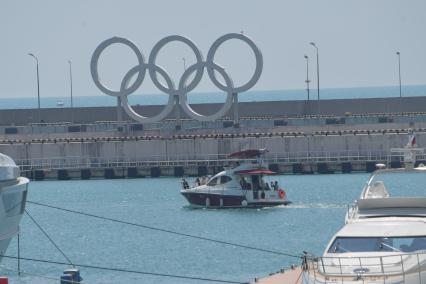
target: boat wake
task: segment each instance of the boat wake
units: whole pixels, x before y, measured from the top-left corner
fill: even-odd
[[[292,204],[285,205],[281,205],[268,207],[256,208],[225,208],[228,210],[265,210],[288,209],[343,209],[347,207],[347,205],[345,204],[331,203],[290,203]],[[182,207],[187,210],[207,210],[212,211],[219,210],[223,210],[223,208],[209,208],[198,206],[187,205]]]
[[[292,203],[287,206],[282,206],[282,208],[302,209],[313,209],[311,208],[318,209],[329,209],[342,208],[346,208],[347,205],[345,204],[329,203]]]

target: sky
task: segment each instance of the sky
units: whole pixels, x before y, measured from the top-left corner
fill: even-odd
[[[176,34],[186,36],[196,43],[204,57],[215,40],[226,33],[241,32],[253,39],[262,52],[264,60],[263,72],[259,82],[251,90],[284,90],[305,88],[306,72],[305,53],[309,58],[309,74],[312,86],[316,86],[316,52],[309,42],[315,42],[319,49],[320,88],[342,88],[398,85],[398,59],[395,51],[401,52],[401,72],[403,85],[426,85],[426,0],[420,0],[273,0],[263,1],[241,0],[217,0],[213,1],[193,0],[168,1],[164,0],[122,0],[118,1],[104,0],[40,0],[36,1],[2,0],[0,4],[0,98],[32,97],[37,95],[36,67],[35,60],[27,54],[32,53],[38,57],[40,72],[40,97],[57,97],[69,95],[70,85],[68,60],[72,61],[73,96],[104,95],[94,84],[90,72],[90,62],[94,49],[103,41],[114,36],[125,37],[135,43],[146,57],[157,42],[165,36]],[[248,46],[236,39],[221,45],[214,60],[224,67],[236,85],[241,85],[250,78],[255,66],[254,56]],[[103,82],[111,89],[118,89],[125,73],[136,64],[136,57],[129,48],[116,44],[107,49],[100,58],[99,72]],[[181,43],[173,43],[164,47],[159,54],[157,63],[163,67],[177,83],[184,69],[183,60],[187,67],[196,61],[190,49]],[[194,92],[214,92],[218,90],[206,74]],[[138,93],[160,93],[147,76]]]

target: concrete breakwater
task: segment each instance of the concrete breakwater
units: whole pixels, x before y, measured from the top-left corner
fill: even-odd
[[[325,100],[317,101],[313,100],[309,101],[280,101],[258,102],[240,102],[238,105],[240,117],[281,118],[286,118],[304,116],[345,116],[349,114],[375,114],[408,113],[425,112],[426,96],[424,97],[402,97],[355,99]],[[47,108],[39,110],[37,109],[12,109],[0,110],[0,125],[7,126],[19,126],[42,122],[51,123],[65,122],[86,123],[90,123],[98,121],[117,121],[117,107],[80,107],[78,108]],[[208,115],[217,111],[222,105],[214,102],[210,104],[198,104],[192,105],[195,111],[202,114]],[[135,106],[135,111],[146,116],[152,116],[159,113],[163,107],[158,105],[150,105],[146,106]],[[123,120],[130,121],[130,117],[123,111]],[[182,119],[187,119],[185,114],[181,111]],[[174,119],[174,113],[167,118]],[[231,111],[227,117],[232,117]]]

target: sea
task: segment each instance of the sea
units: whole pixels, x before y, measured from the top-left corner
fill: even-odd
[[[277,180],[287,193],[287,198],[294,203],[287,206],[258,209],[193,209],[179,193],[180,178],[155,178],[104,180],[35,181],[30,183],[28,200],[148,226],[221,241],[293,255],[294,257],[266,252],[172,234],[164,232],[101,220],[27,203],[27,211],[73,263],[123,269],[146,273],[152,273],[245,283],[291,266],[301,264],[299,257],[304,251],[320,256],[327,244],[336,231],[343,226],[348,204],[358,198],[368,177],[365,173],[316,175],[287,175],[271,176],[268,180]],[[59,283],[59,277],[67,266],[26,261],[21,261],[21,276],[17,275],[17,260],[3,259],[0,271],[8,275],[11,283]],[[80,267],[84,283],[92,284],[111,283],[210,283],[214,282],[137,273],[128,273]],[[28,258],[67,262],[28,216],[24,216],[21,223],[20,256]],[[396,177],[388,176],[400,196],[412,191],[413,195],[426,195],[426,189],[417,185],[422,184],[419,175]],[[6,255],[17,256],[17,238],[13,238]],[[195,180],[188,177],[190,184]]]
[[[180,179],[171,177],[132,179],[102,180],[34,181],[30,183],[28,200],[166,230],[282,253],[277,254],[194,238],[92,218],[28,203],[27,211],[76,266],[83,265],[129,270],[139,273],[129,273],[80,267],[85,284],[118,283],[134,284],[139,283],[216,283],[209,281],[194,280],[170,276],[178,276],[244,283],[301,263],[300,257],[304,251],[317,255],[321,255],[331,237],[343,225],[347,206],[359,196],[369,174],[347,174],[315,175],[289,175],[273,176],[286,191],[288,200],[294,202],[288,206],[258,209],[192,209],[179,193]],[[0,273],[9,277],[11,283],[27,284],[32,283],[58,283],[62,271],[68,266],[21,260],[21,276],[17,274],[17,260],[4,258],[0,266]],[[20,256],[27,258],[66,262],[64,258],[28,216],[24,216],[21,223],[20,246]],[[384,97],[399,97],[399,87],[376,87],[372,88],[329,89],[321,90],[321,99]],[[305,90],[286,90],[282,91],[249,92],[240,95],[240,101],[293,100],[307,99]],[[106,95],[74,96],[74,107],[115,106],[115,99]],[[38,104],[35,98],[2,98],[0,102],[1,109],[32,108]],[[132,95],[132,104],[162,104],[167,100],[164,95]],[[417,186],[420,182],[414,177],[396,180],[401,191],[416,189],[420,195],[426,195],[426,189]],[[191,94],[190,103],[220,102],[223,95],[216,93]],[[403,86],[403,96],[426,96],[426,85]],[[57,101],[63,101],[66,108],[70,101],[64,97],[41,97],[42,108],[58,107]],[[16,236],[7,250],[7,255],[18,256]],[[312,99],[316,99],[315,90],[311,90]]]
[[[400,97],[399,86],[385,86],[383,87],[367,87],[345,88],[328,88],[320,89],[320,100],[335,99],[343,99],[389,97]],[[304,100],[308,100],[307,91],[302,89],[297,89],[293,90],[250,91],[239,94],[239,101],[244,102],[269,101]],[[82,107],[115,106],[117,102],[115,97],[109,96],[102,93],[89,95],[87,94],[73,94],[73,107]],[[4,94],[0,100],[0,109],[11,109],[36,108],[38,104],[36,94],[32,97],[7,98],[7,94]],[[168,95],[162,94],[133,94],[128,96],[129,100],[132,105],[163,105],[167,103],[168,99]],[[192,93],[188,94],[188,100],[190,104],[203,103],[217,103],[225,101],[226,94],[218,92],[207,92],[203,93]],[[40,104],[42,108],[70,107],[71,103],[71,99],[69,95],[44,97],[42,92],[40,95]],[[426,96],[426,85],[406,85],[401,87],[401,95],[405,97],[422,96]],[[318,100],[318,95],[316,89],[310,89],[309,100]]]

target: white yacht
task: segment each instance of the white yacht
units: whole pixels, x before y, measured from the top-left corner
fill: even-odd
[[[230,154],[229,158],[234,159],[234,165],[229,167],[210,178],[200,177],[196,179],[196,184],[192,187],[183,179],[181,193],[188,201],[193,206],[199,207],[218,208],[257,207],[264,207],[282,205],[286,205],[292,202],[286,200],[286,193],[284,189],[279,186],[277,181],[268,182],[263,178],[267,175],[276,174],[269,170],[262,157],[267,150],[246,150]]]
[[[24,213],[29,180],[24,177],[20,177],[20,171],[18,167],[12,159],[6,155],[0,154],[0,261],[13,237],[19,233],[19,224]]]
[[[415,154],[422,151],[417,148],[406,147],[404,155],[406,168],[396,169],[379,169],[372,174],[364,188],[360,197],[353,205],[348,208],[344,227],[335,234],[327,246],[322,257],[306,256],[303,266],[303,283],[408,283],[426,283],[426,167],[413,168]],[[406,181],[403,191],[396,187],[387,187],[384,182],[385,177],[397,184]]]

